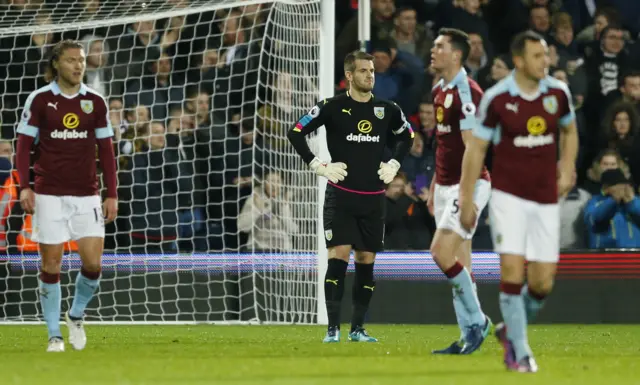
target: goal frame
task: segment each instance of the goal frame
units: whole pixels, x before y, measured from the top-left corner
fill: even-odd
[[[335,0],[317,0],[320,8],[319,57],[323,65],[319,65],[319,75],[318,100],[334,97],[335,69]],[[327,267],[327,251],[325,243],[322,219],[322,210],[326,187],[326,179],[318,177],[317,182],[318,193],[317,198],[316,228],[317,248],[317,284],[316,297],[317,305],[316,324],[327,325],[328,319],[325,305],[324,284],[324,272]],[[245,321],[86,321],[90,325],[194,325],[205,324],[228,325],[290,325],[290,322],[276,322],[253,319]],[[5,33],[0,33],[0,37],[27,33],[50,32],[59,32],[65,30],[65,26],[52,24],[47,25],[13,28]],[[317,134],[312,140],[317,142],[318,153],[316,154],[320,159],[330,160],[330,155],[326,143],[326,131],[323,125],[317,130]],[[165,11],[151,14],[118,18],[119,22],[125,23],[129,22],[151,20],[170,16],[174,11]],[[312,0],[238,0],[236,5],[247,5],[273,3],[298,4],[316,2]],[[88,27],[96,28],[113,24],[113,20],[94,20],[86,22],[73,23],[77,28]],[[26,321],[0,320],[0,326],[11,325],[17,326],[36,325],[42,325],[45,321]],[[206,11],[228,8],[231,3],[223,3],[198,7]],[[272,16],[272,10],[267,17],[267,24]]]

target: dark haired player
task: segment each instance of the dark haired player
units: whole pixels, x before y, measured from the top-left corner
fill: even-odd
[[[402,160],[412,145],[413,132],[402,111],[395,103],[375,98],[371,92],[375,82],[373,56],[357,51],[347,55],[344,61],[344,71],[350,86],[347,93],[320,102],[304,115],[288,133],[288,137],[297,152],[315,173],[328,179],[324,205],[324,233],[328,250],[328,265],[324,287],[329,322],[328,329],[324,342],[340,342],[340,308],[344,290],[344,282],[351,251],[355,249],[355,278],[353,288],[353,310],[349,341],[376,342],[376,338],[369,336],[364,327],[364,319],[375,288],[374,267],[375,254],[383,249],[385,214],[385,185],[391,182],[398,171]],[[324,125],[326,129],[327,141],[331,161],[318,159],[310,150],[305,137]],[[384,151],[391,138],[395,136],[391,159],[384,163]]]
[[[476,286],[471,273],[471,241],[475,231],[475,226],[469,230],[463,228],[460,224],[460,215],[458,198],[461,167],[466,144],[471,140],[473,128],[476,124],[476,107],[482,95],[482,91],[476,82],[469,78],[463,67],[470,50],[469,36],[461,30],[444,28],[440,30],[431,53],[431,67],[442,78],[432,90],[432,94],[436,116],[436,175],[432,182],[429,197],[433,203],[437,229],[431,245],[431,253],[434,260],[447,277],[453,288],[453,304],[461,334],[460,339],[454,342],[448,348],[433,351],[434,354],[470,354],[479,348],[490,331],[492,324],[483,312],[478,299]],[[491,188],[488,171],[484,168],[482,174],[476,182],[477,191],[473,201],[479,212],[485,207],[489,199]]]
[[[493,173],[493,188],[490,205],[490,215],[495,251],[500,254],[501,264],[500,305],[504,323],[496,327],[496,334],[504,348],[504,361],[508,369],[521,372],[537,372],[537,366],[528,343],[527,325],[537,314],[552,289],[559,255],[560,217],[557,198],[567,193],[572,187],[578,143],[575,115],[569,91],[565,84],[547,75],[549,64],[548,49],[545,40],[536,33],[528,31],[515,36],[511,49],[516,71],[486,92],[479,106],[479,123],[473,130],[474,137],[467,146],[463,162],[460,197],[462,225],[468,229],[475,224],[477,214],[473,202],[475,183],[480,173],[489,142],[494,142]],[[561,160],[556,160],[559,146]]]
[[[78,351],[86,346],[86,337],[83,325],[84,311],[98,286],[101,272],[101,261],[105,231],[105,220],[113,221],[117,215],[116,174],[115,158],[111,139],[113,132],[109,122],[107,105],[103,97],[82,83],[85,69],[85,53],[81,44],[75,41],[63,40],[53,48],[46,75],[50,84],[31,93],[26,102],[18,129],[17,168],[20,179],[20,202],[25,212],[34,214],[33,241],[38,242],[42,260],[39,286],[40,300],[49,338],[47,352],[64,352],[64,344],[60,327],[61,297],[60,272],[64,243],[76,239],[83,266],[77,276],[72,307],[65,315],[71,345]],[[96,145],[107,188],[107,197],[101,207],[96,169]],[[35,179],[34,191],[30,186],[30,153],[33,147],[35,151],[34,163]]]

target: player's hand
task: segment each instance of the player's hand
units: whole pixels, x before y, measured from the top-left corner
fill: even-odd
[[[336,183],[343,180],[347,175],[347,165],[341,162],[335,163],[324,162],[317,158],[314,158],[309,165],[310,167],[317,175],[325,177],[333,183]]]
[[[35,211],[35,194],[32,189],[26,188],[21,190],[20,197],[20,202],[21,206],[25,213],[29,214],[33,214]]]
[[[569,171],[561,168],[559,168],[558,173],[559,177],[558,178],[557,186],[558,190],[558,197],[563,197],[570,192],[573,187],[575,183],[574,172],[573,170]]]
[[[382,162],[378,171],[379,178],[386,184],[391,183],[396,175],[400,168],[400,165],[398,161],[394,159],[392,159],[387,163]]]
[[[429,189],[423,188],[424,191],[423,192],[425,196],[425,200],[429,214],[434,217],[434,201],[432,191]]]
[[[467,200],[469,201],[459,199],[460,205],[460,222],[462,227],[467,231],[471,231],[475,227],[477,219],[478,211],[475,205],[472,200]]]
[[[105,223],[109,223],[114,221],[117,215],[118,209],[118,203],[116,198],[107,198],[104,200],[103,207],[103,215],[105,219]]]

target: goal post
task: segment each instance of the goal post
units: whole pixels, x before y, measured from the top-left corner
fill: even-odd
[[[319,100],[333,95],[334,79],[335,0],[188,0],[110,1],[75,0],[64,2],[27,2],[23,7],[12,6],[0,21],[0,108],[2,112],[2,140],[14,143],[24,101],[31,91],[44,85],[43,69],[52,45],[67,37],[83,42],[87,57],[86,85],[101,92],[110,105],[110,118],[116,134],[120,212],[118,220],[108,227],[100,288],[87,310],[87,321],[109,323],[326,323],[322,278],[327,265],[321,211],[325,182],[318,179],[295,153],[286,139],[286,131]],[[27,221],[14,197],[4,207],[0,231],[5,231],[5,244],[0,243],[0,323],[26,323],[42,321],[37,291],[39,260],[36,250],[16,241],[18,232],[28,236]],[[75,250],[66,251],[62,266],[62,312],[70,307],[74,291],[74,281],[81,264]],[[311,147],[321,157],[328,158],[323,129],[308,139]],[[5,182],[1,197],[9,197],[15,186]]]

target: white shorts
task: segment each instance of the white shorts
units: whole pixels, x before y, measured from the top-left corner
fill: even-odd
[[[104,238],[105,234],[104,219],[99,195],[82,197],[72,196],[58,196],[35,194],[35,210],[33,218],[33,241],[45,244],[60,244],[72,240],[76,240],[87,237],[97,237]]]
[[[522,255],[529,261],[553,263],[557,263],[559,259],[560,216],[558,204],[543,204],[528,200],[497,190],[493,190],[489,209],[492,234],[495,252],[499,254],[507,254]]]
[[[446,186],[436,184],[434,194],[434,210],[436,225],[438,229],[446,229],[451,230],[460,235],[463,239],[468,240],[472,239],[477,225],[469,232],[462,227],[460,223],[460,212],[458,203],[460,186],[459,184]],[[480,178],[476,183],[474,194],[474,203],[478,208],[478,216],[487,204],[491,194],[491,182]]]

